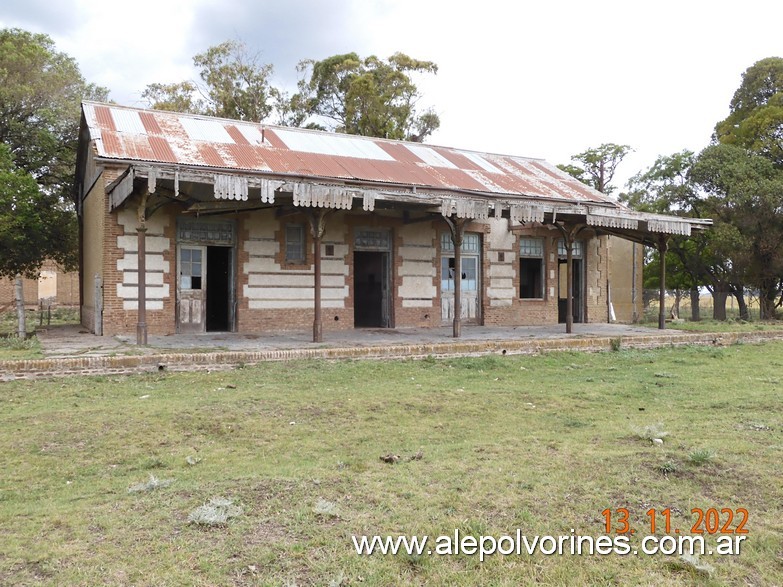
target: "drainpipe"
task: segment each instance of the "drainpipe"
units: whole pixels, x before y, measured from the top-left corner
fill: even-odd
[[[573,325],[573,253],[572,249],[573,239],[572,233],[569,231],[564,239],[566,247],[567,273],[567,287],[566,310],[566,333],[572,333]]]
[[[146,312],[146,234],[147,230],[146,223],[146,205],[149,192],[145,192],[142,197],[138,209],[138,224],[137,228],[138,286],[137,334],[136,341],[137,345],[142,346],[147,345],[148,339],[147,335]]]
[[[637,285],[636,287],[637,279],[637,244],[632,242],[632,287],[631,292],[632,300],[632,323],[638,323],[637,300]]]

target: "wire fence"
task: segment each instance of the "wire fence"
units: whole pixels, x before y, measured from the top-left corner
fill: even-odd
[[[694,319],[690,292],[686,291],[679,297],[667,291],[665,303],[665,314],[667,319],[678,319],[690,320]],[[659,314],[659,291],[655,289],[645,289],[643,299],[643,322],[657,322]],[[699,297],[698,306],[699,319],[712,319],[714,310],[713,298],[709,292],[702,292]],[[761,319],[758,298],[750,294],[745,297],[749,320],[753,321]],[[740,319],[740,309],[735,296],[728,296],[726,300],[726,319]]]

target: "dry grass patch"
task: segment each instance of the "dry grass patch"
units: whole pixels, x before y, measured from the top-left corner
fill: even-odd
[[[783,344],[770,343],[719,348],[702,347],[592,354],[564,353],[533,357],[496,357],[411,361],[306,361],[211,373],[169,373],[0,384],[0,520],[5,520],[0,555],[0,584],[83,585],[119,584],[256,585],[400,584],[429,585],[710,585],[783,583],[779,557],[783,497],[778,477],[783,447],[783,401],[776,383],[783,360]],[[702,557],[696,563],[675,557],[495,556],[482,563],[470,556],[358,556],[352,548],[351,535],[467,534],[500,536],[520,529],[525,535],[603,534],[603,509],[628,507],[634,527],[643,529],[649,508],[672,510],[672,523],[690,528],[692,507],[748,508],[750,535],[739,558]],[[243,510],[215,525],[190,523],[191,512],[210,504]],[[177,480],[167,488],[128,494],[128,488],[149,478]],[[399,457],[390,464],[378,458],[387,454]],[[709,574],[696,567],[705,562],[713,568]],[[231,504],[212,501],[217,495],[231,499]]]

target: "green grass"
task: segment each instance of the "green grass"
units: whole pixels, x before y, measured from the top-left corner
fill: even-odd
[[[782,343],[715,348],[702,347],[595,354],[560,353],[531,357],[488,357],[445,360],[278,363],[223,372],[9,382],[0,387],[0,584],[17,585],[648,585],[783,585],[783,568],[780,563],[783,504],[780,465],[783,449]],[[672,525],[687,530],[694,521],[690,508],[748,508],[750,534],[739,557],[704,557],[715,570],[710,576],[671,556],[495,556],[482,563],[470,556],[358,556],[352,548],[351,535],[449,534],[504,535],[520,529],[524,535],[605,534],[603,510],[627,507],[638,534],[646,534],[647,510],[670,508]],[[194,511],[228,500],[237,515],[216,526],[188,523]],[[172,483],[128,492],[154,479]],[[656,445],[645,432],[668,434]],[[383,455],[400,456],[395,464],[381,461]]]
[[[45,308],[42,312],[39,308],[33,309],[27,309],[25,313],[26,325],[27,332],[34,332],[37,328],[41,327],[45,328],[49,325],[78,324],[80,319],[78,307],[53,307],[49,313]],[[18,324],[16,310],[10,311],[0,312],[0,332],[4,335],[17,333]]]
[[[0,313],[0,361],[43,358],[43,354],[38,339],[33,335],[38,328],[46,328],[48,324],[54,325],[71,324],[79,324],[79,308],[65,307],[51,309],[51,315],[43,314],[43,326],[40,325],[41,314],[39,310],[27,310],[26,315],[26,328],[29,337],[25,340],[20,340],[17,335],[17,317],[15,311],[8,311]]]
[[[39,341],[35,336],[23,339],[15,335],[10,335],[4,336],[0,335],[0,361],[5,360],[17,360],[41,358],[43,355]]]
[[[666,329],[671,329],[700,332],[746,332],[769,331],[783,330],[783,321],[744,321],[731,319],[724,321],[709,319],[703,319],[697,322],[693,322],[686,319],[680,322],[667,322]],[[657,318],[653,321],[645,321],[640,323],[641,326],[652,328],[658,328]]]

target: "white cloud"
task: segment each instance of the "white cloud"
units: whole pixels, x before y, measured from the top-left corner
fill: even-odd
[[[570,155],[604,142],[628,143],[636,150],[620,168],[621,181],[652,163],[656,156],[689,148],[697,151],[706,146],[715,123],[728,114],[728,104],[744,70],[759,59],[780,53],[781,3],[757,0],[739,6],[734,3],[667,0],[644,3],[613,0],[539,2],[408,0],[289,0],[285,2],[229,0],[107,2],[103,0],[74,0],[52,3],[41,0],[7,0],[0,23],[51,34],[59,49],[75,57],[87,79],[110,88],[114,99],[123,104],[140,104],[139,95],[147,84],[193,78],[192,55],[229,38],[241,38],[267,62],[274,63],[276,81],[291,86],[296,82],[295,63],[304,58],[318,58],[349,51],[386,57],[398,51],[439,64],[438,76],[421,78],[423,105],[433,105],[441,116],[442,126],[429,142],[472,149],[546,158],[553,163],[567,162]]]

